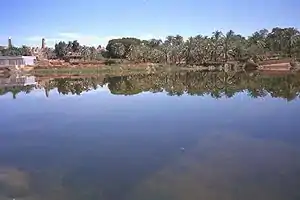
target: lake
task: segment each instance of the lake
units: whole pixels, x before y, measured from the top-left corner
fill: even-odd
[[[37,77],[15,76],[1,77],[0,94],[0,200],[7,200],[83,200],[218,200],[300,200],[300,74],[270,74],[254,72],[250,73],[198,72],[163,72],[158,74],[135,74],[119,76],[113,76],[97,74],[72,76],[68,75],[52,75]]]

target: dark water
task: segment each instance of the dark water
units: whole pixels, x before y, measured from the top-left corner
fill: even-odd
[[[101,75],[63,78],[43,77],[35,77],[36,85],[23,86],[26,81],[24,78],[8,77],[2,78],[0,90],[0,199],[33,200],[123,200],[221,200],[300,200],[300,74],[274,74],[270,75],[255,73],[219,73],[180,72],[176,73],[144,74],[125,76],[113,76]]]

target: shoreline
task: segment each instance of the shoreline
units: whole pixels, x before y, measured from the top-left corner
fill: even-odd
[[[201,65],[189,65],[183,64],[171,65],[156,63],[136,63],[125,61],[119,64],[110,64],[112,65],[102,63],[92,64],[87,62],[72,64],[74,63],[65,63],[62,65],[57,65],[49,64],[54,61],[50,61],[46,64],[41,65],[38,62],[37,65],[29,66],[24,66],[19,68],[13,67],[7,69],[0,70],[0,74],[16,72],[38,74],[86,74],[97,73],[120,74],[127,73],[125,74],[145,72],[146,73],[151,73],[163,71],[208,71],[206,72],[215,71],[223,71],[227,72],[234,71],[251,71],[274,72],[289,72],[300,71],[300,62],[288,62],[287,59],[282,59],[273,61],[272,60],[255,63],[251,61],[242,63],[240,62],[214,63],[208,63]]]

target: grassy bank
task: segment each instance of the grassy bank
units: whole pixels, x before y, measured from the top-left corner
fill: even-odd
[[[226,70],[222,65],[218,66],[188,66],[166,65],[151,64],[145,65],[138,65],[134,64],[132,65],[112,65],[98,66],[100,67],[95,66],[83,67],[85,66],[63,67],[40,68],[34,68],[31,72],[31,74],[39,76],[39,75],[60,74],[78,75],[83,74],[95,74],[99,73],[104,74],[115,74],[148,73],[164,72],[165,71],[169,72],[172,71],[219,71]],[[239,67],[239,71],[243,68]],[[232,70],[234,69],[229,69]]]
[[[146,68],[127,68],[120,66],[104,66],[98,67],[94,66],[96,67],[66,67],[54,68],[36,69],[32,70],[33,73],[40,73],[44,74],[51,73],[76,73],[92,73],[102,72],[121,71],[128,71],[126,70],[137,71],[146,70]]]
[[[209,70],[207,71],[216,70],[221,70],[218,68],[210,69],[209,67],[197,66],[189,66],[169,65],[153,64],[149,63],[151,64],[140,64],[142,65],[136,64],[113,65],[89,66],[84,66],[62,67],[57,67],[41,68],[37,67],[32,70],[31,69],[31,73],[35,75],[52,74],[72,74],[70,75],[79,74],[86,74],[105,73],[112,74],[110,73],[116,74],[129,73],[127,72],[134,73],[150,73],[154,72],[173,71],[196,71]]]
[[[56,67],[54,66],[46,68],[34,67],[29,73],[36,76],[61,75],[69,75],[73,76],[80,75],[93,75],[97,74],[106,75],[127,75],[141,73],[157,73],[161,72],[182,71],[224,71],[226,72],[231,71],[235,71],[254,70],[279,71],[290,71],[291,67],[289,63],[280,63],[275,66],[265,66],[263,65],[257,68],[256,65],[250,65],[246,63],[242,64],[233,63],[221,64],[217,65],[199,66],[195,65],[191,66],[179,65],[164,65],[156,64],[147,63],[143,64],[120,64],[116,65],[86,66],[74,65],[76,66],[63,66],[65,67],[60,66]]]
[[[71,67],[65,68],[52,68],[38,69],[34,69],[29,73],[36,76],[41,76],[53,74],[59,74],[74,75],[95,74],[101,73],[102,74],[111,74],[118,75],[125,74],[146,73],[153,73],[161,71],[170,71],[179,69],[178,67],[168,66],[127,66],[116,65],[112,66],[90,67],[76,67],[69,68]]]

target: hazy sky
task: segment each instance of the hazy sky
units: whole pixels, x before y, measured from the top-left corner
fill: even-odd
[[[106,44],[108,40],[114,37],[132,36],[144,39],[149,39],[155,37],[165,38],[165,36],[179,34],[185,37],[200,34],[206,34],[210,35],[213,31],[218,30],[227,31],[232,28],[236,33],[248,35],[259,29],[266,28],[270,29],[276,26],[284,27],[291,26],[300,27],[300,0],[202,0],[89,0],[0,0],[1,12],[0,44],[7,44],[7,40],[8,36],[12,36],[13,44],[17,46],[23,44],[31,45],[40,44],[41,38],[45,36],[47,45],[53,45],[54,41],[65,40],[72,40],[77,39],[80,43],[91,45]]]

